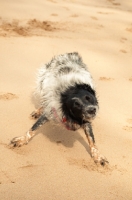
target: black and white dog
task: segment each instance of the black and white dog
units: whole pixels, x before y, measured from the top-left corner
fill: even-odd
[[[88,70],[86,65],[83,63],[82,59],[78,53],[74,52],[75,53],[68,53],[54,57],[51,61],[39,69],[35,94],[40,100],[40,105],[38,109],[30,115],[34,118],[38,118],[37,122],[33,125],[31,129],[27,132],[25,136],[17,137],[12,139],[11,145],[15,147],[19,147],[23,145],[28,143],[31,138],[35,135],[35,130],[47,122],[51,120],[55,122],[60,124],[69,130],[76,130],[80,128],[83,128],[87,138],[90,147],[91,155],[96,163],[100,163],[101,165],[105,165],[107,161],[105,157],[100,154],[96,146],[91,124],[91,120],[95,118],[98,108],[98,103],[94,86],[92,78]]]

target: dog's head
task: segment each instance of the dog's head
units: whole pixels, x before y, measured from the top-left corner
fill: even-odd
[[[67,90],[62,96],[62,104],[63,112],[67,114],[65,115],[69,115],[76,120],[81,122],[85,121],[89,121],[93,119],[96,115],[98,108],[98,103],[95,92],[89,85],[77,85],[74,87],[72,87]]]

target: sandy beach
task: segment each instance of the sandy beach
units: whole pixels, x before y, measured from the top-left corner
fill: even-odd
[[[0,1],[0,119],[1,123],[0,128],[0,199],[3,200],[108,200],[132,200],[132,88],[132,0],[102,0],[98,1],[92,0],[44,0],[8,0],[6,1]],[[36,108],[31,97],[35,85],[37,69],[44,63],[48,62],[53,56],[74,51],[79,52],[91,73],[95,83],[100,107],[99,112],[96,118],[93,122],[93,129],[97,145],[100,151],[109,160],[109,165],[105,167],[97,166],[93,161],[90,155],[86,138],[83,130],[72,132],[58,126],[54,126],[48,123],[38,130],[37,136],[33,138],[28,145],[13,149],[8,145],[13,137],[24,135],[34,122],[29,118],[30,114]]]

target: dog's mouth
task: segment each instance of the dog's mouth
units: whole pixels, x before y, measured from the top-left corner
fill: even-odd
[[[70,112],[71,116],[73,116],[75,119],[80,118],[82,122],[83,121],[91,121],[96,117],[97,107],[95,106],[90,106],[86,109],[83,109],[82,114],[80,112],[80,116],[79,114],[78,116],[74,114],[74,113],[70,108]]]
[[[94,119],[96,116],[96,114],[87,115],[83,114],[82,117],[83,121],[90,121],[94,120]]]
[[[92,120],[96,117],[97,107],[93,106],[91,106],[87,108],[82,115],[84,121],[88,121]]]

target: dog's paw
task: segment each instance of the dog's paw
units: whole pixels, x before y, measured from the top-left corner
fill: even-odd
[[[19,136],[21,137],[16,137],[12,139],[10,143],[10,147],[20,147],[24,145],[28,144],[28,140],[27,142],[26,136]]]
[[[33,119],[37,119],[42,115],[43,111],[43,107],[40,107],[40,108],[34,111],[30,114],[30,118]]]
[[[97,156],[93,157],[95,163],[99,164],[103,166],[104,166],[109,163],[107,159],[102,155],[98,154],[100,155],[95,155]]]
[[[40,115],[38,112],[34,111],[30,114],[30,118],[33,119],[37,119],[41,116]]]
[[[104,166],[109,163],[105,157],[99,153],[98,149],[96,148],[98,147],[92,147],[91,152],[93,158],[95,163],[99,164],[103,166]]]

